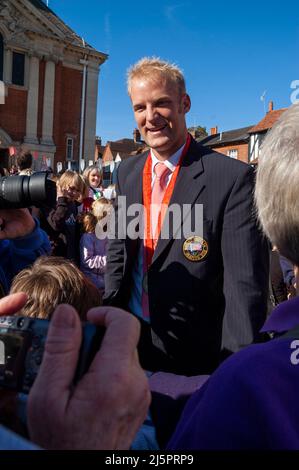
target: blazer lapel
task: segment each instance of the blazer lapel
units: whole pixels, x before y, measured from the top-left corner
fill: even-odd
[[[201,158],[204,153],[204,149],[200,146],[192,139],[190,148],[181,166],[174,189],[169,205],[176,204],[182,206],[182,204],[189,204],[192,206],[198,197],[204,186],[203,179],[199,177],[204,171],[203,163]],[[170,241],[173,237],[171,236],[167,239],[159,238],[153,257],[152,262],[156,260],[167,246]],[[165,220],[168,215],[168,210],[165,216]]]
[[[126,203],[128,208],[131,204],[142,203],[143,197],[142,191],[143,177],[143,170],[148,153],[148,151],[140,155],[136,161],[136,163],[132,171],[128,174],[126,182],[126,188],[128,188],[126,194],[127,198]]]

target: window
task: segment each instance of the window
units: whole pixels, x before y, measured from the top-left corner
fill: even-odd
[[[25,55],[21,53],[15,52],[13,52],[12,69],[12,83],[16,85],[24,86],[24,81],[25,61]]]
[[[111,183],[111,177],[110,168],[110,164],[106,165],[104,165],[102,169],[103,169],[103,177],[102,184],[104,188],[107,188]]]
[[[3,37],[0,32],[0,79],[2,82],[3,78],[3,69],[4,51]]]
[[[74,141],[73,143],[73,138],[67,138],[67,142],[66,155],[67,160],[72,160],[73,158],[73,147]]]
[[[236,149],[232,149],[227,151],[227,155],[232,158],[235,158],[235,160],[238,156],[238,150]]]

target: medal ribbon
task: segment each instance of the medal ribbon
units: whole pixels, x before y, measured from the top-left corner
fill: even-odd
[[[146,273],[152,261],[152,259],[161,230],[166,212],[173,192],[177,177],[181,167],[183,160],[189,149],[191,141],[191,137],[188,133],[187,139],[178,163],[171,177],[171,179],[166,189],[163,199],[158,221],[155,237],[152,236],[151,221],[151,205],[152,183],[152,162],[151,153],[149,152],[143,172],[143,203],[145,208],[144,217],[144,244],[143,271]]]

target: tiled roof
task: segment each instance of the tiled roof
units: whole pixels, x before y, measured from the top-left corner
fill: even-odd
[[[257,133],[265,131],[272,128],[273,126],[280,117],[287,109],[288,108],[284,108],[277,110],[269,111],[266,115],[257,125],[250,129],[249,133],[251,134],[253,133]]]
[[[242,142],[240,141],[247,142],[249,139],[249,135],[248,133],[252,126],[241,128],[223,132],[197,139],[198,142],[205,146],[213,147],[218,146],[227,145],[231,143]]]
[[[120,158],[123,160],[131,156],[141,153],[148,148],[144,142],[136,142],[132,139],[125,138],[117,141],[107,141],[105,149],[109,148],[114,160],[119,153]],[[105,160],[106,158],[106,152],[103,152]]]
[[[112,153],[114,157],[115,157],[117,153],[119,153],[121,157],[125,155],[127,155],[137,151],[141,148],[143,148],[145,144],[141,142],[134,142],[134,140],[125,138],[117,141],[111,142],[107,142],[107,145],[109,145]]]

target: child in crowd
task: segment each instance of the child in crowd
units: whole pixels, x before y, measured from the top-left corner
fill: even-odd
[[[50,208],[48,212],[41,218],[41,226],[48,234],[53,246],[52,254],[55,256],[62,256],[79,263],[79,252],[80,228],[77,221],[78,209],[86,191],[86,185],[80,174],[70,170],[66,170],[57,182],[57,202],[55,208]]]
[[[91,308],[101,305],[101,296],[99,292],[90,281],[79,269],[73,262],[59,257],[49,256],[40,256],[31,267],[24,269],[14,278],[10,293],[26,292],[29,298],[23,309],[17,314],[34,318],[49,319],[57,306],[62,303],[66,303],[75,307],[79,314],[81,320],[85,321],[87,312]]]
[[[83,273],[86,274],[98,289],[102,292],[104,291],[104,274],[106,266],[107,237],[106,232],[107,228],[106,219],[112,207],[110,202],[103,197],[93,202],[92,207],[92,212],[83,215],[82,220],[84,233],[80,242],[80,267]]]

